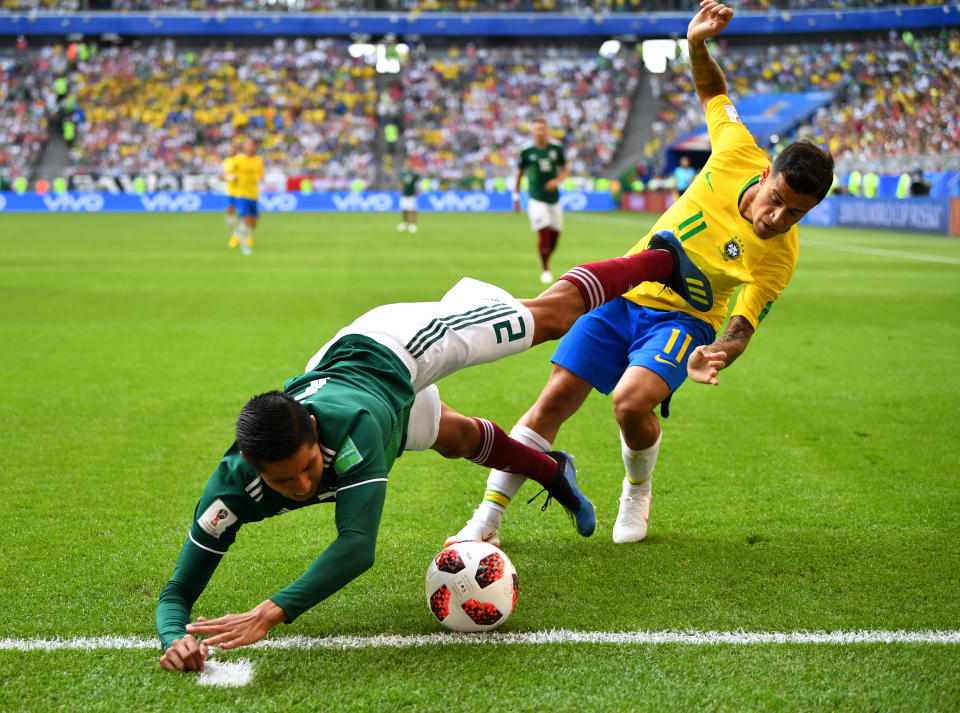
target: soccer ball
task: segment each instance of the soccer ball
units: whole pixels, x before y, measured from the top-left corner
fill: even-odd
[[[496,629],[509,617],[515,607],[518,591],[518,581],[515,567],[504,552],[491,544],[478,541],[467,541],[453,544],[442,551],[433,559],[426,574],[425,595],[431,611],[444,626],[457,632],[475,632]]]

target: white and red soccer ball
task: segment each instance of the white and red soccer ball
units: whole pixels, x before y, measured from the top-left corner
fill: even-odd
[[[477,541],[454,543],[442,551],[431,562],[426,575],[425,594],[430,610],[444,626],[457,632],[475,632],[495,629],[505,622],[515,607],[518,591],[518,581],[515,567],[503,551],[488,543]]]

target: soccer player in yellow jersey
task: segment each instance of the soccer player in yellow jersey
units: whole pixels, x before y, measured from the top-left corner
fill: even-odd
[[[251,139],[246,139],[243,144],[243,150],[232,158],[232,174],[235,178],[235,191],[237,207],[237,211],[240,221],[238,228],[238,236],[242,244],[241,249],[245,255],[252,254],[253,241],[252,234],[258,223],[258,209],[257,202],[259,194],[259,182],[264,174],[264,163],[262,158],[256,154],[256,143]]]
[[[236,175],[234,172],[234,163],[235,155],[233,154],[224,160],[222,164],[223,170],[222,176],[225,182],[225,193],[227,197],[227,205],[225,217],[226,226],[231,230],[231,236],[227,247],[234,248],[240,244],[240,239],[238,233],[238,221],[236,213]]]
[[[582,405],[592,388],[613,396],[615,417],[620,427],[622,455],[626,471],[612,540],[619,543],[640,541],[646,537],[651,497],[651,478],[661,442],[661,427],[653,408],[661,404],[661,415],[667,417],[670,397],[688,375],[700,383],[717,384],[717,371],[728,366],[742,353],[759,324],[788,283],[799,255],[796,223],[826,195],[832,183],[833,157],[808,142],[793,142],[771,164],[741,120],[727,94],[725,76],[709,52],[704,41],[724,30],[733,15],[733,10],[713,0],[704,0],[687,30],[693,80],[704,111],[713,151],[708,161],[687,190],[628,254],[643,250],[658,233],[671,232],[680,240],[691,261],[707,275],[713,295],[712,308],[701,313],[671,291],[643,284],[579,319],[555,350],[550,378],[538,399],[511,432],[513,438],[540,450],[549,451],[561,425]],[[496,469],[490,473],[484,498],[467,525],[448,541],[481,539],[498,543],[502,513],[524,480]],[[717,338],[735,290],[742,285],[725,331]],[[691,297],[697,298],[696,287],[690,287]]]

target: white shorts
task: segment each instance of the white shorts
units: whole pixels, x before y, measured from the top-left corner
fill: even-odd
[[[435,441],[440,418],[439,395],[434,383],[463,368],[494,361],[529,349],[533,343],[534,323],[532,313],[515,298],[501,288],[470,278],[463,278],[445,294],[440,302],[402,303],[386,305],[371,310],[337,333],[307,364],[306,371],[312,370],[332,344],[347,334],[362,334],[384,345],[396,354],[407,367],[417,396],[411,412],[406,450],[421,450],[431,447]]]
[[[563,213],[560,203],[548,203],[530,198],[528,202],[528,214],[532,231],[537,232],[543,228],[548,227],[556,231],[562,231],[563,227]]]
[[[400,210],[404,211],[417,212],[417,196],[400,196]]]

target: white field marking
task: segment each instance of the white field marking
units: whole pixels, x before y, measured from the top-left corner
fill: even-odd
[[[559,629],[546,631],[470,634],[438,633],[415,635],[341,636],[321,637],[291,636],[264,640],[253,645],[249,649],[327,649],[402,648],[437,645],[541,645],[565,643],[590,643],[628,645],[649,645],[672,644],[697,645],[830,644],[960,644],[960,630],[935,631],[876,630],[796,632],[694,631],[677,632],[672,631],[596,632]],[[159,649],[158,639],[130,637],[93,637],[68,639],[0,639],[0,651],[32,651],[122,649]]]
[[[564,212],[564,219],[571,217],[582,219],[593,222],[632,226],[635,227],[645,224],[649,219],[646,215],[642,216],[639,213],[637,219],[631,219],[594,213]]]
[[[840,251],[868,254],[885,257],[890,257],[940,263],[955,264],[960,264],[960,258],[956,258],[903,251],[838,244],[803,239],[800,243],[801,247],[807,246]]]
[[[819,248],[875,255],[880,256],[950,264],[960,264],[960,258],[956,258],[903,251],[847,245],[802,239],[800,245]],[[596,214],[568,213],[564,216],[571,215],[585,220],[619,225],[636,226],[643,224],[642,218],[636,220]]]
[[[205,663],[204,668],[199,674],[197,681],[199,685],[226,687],[238,687],[247,685],[252,681],[254,670],[253,663],[246,659],[241,659],[234,661],[213,661],[208,659]]]

